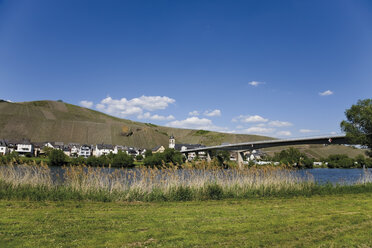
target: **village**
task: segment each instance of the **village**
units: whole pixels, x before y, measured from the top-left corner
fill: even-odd
[[[36,157],[45,156],[47,150],[54,149],[63,151],[66,156],[74,158],[79,157],[87,158],[92,156],[97,157],[110,154],[117,154],[120,152],[124,152],[135,158],[139,155],[145,157],[147,149],[132,147],[124,145],[100,144],[90,144],[68,143],[51,141],[41,142],[33,142],[25,138],[21,140],[12,140],[0,139],[0,156],[9,154],[15,152],[21,156],[32,157]],[[184,151],[193,149],[206,147],[200,144],[177,144],[174,136],[172,134],[169,138],[169,143],[168,148],[178,151]],[[259,150],[253,150],[244,154],[245,161],[260,160],[265,154]],[[197,153],[193,152],[188,153],[187,160],[191,161],[197,158],[202,159],[206,159],[206,153],[202,151]],[[167,149],[162,144],[150,150],[153,153],[162,153]],[[230,161],[236,161],[237,159],[236,154],[232,151],[230,154]]]

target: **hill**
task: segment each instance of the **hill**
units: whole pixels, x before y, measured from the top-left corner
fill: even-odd
[[[29,138],[34,142],[51,141],[74,142],[79,143],[94,144],[101,143],[116,144],[146,148],[152,148],[159,145],[167,146],[169,141],[169,135],[174,134],[177,143],[198,143],[206,145],[216,145],[224,142],[233,143],[248,141],[255,141],[267,139],[272,139],[269,137],[254,135],[231,134],[200,130],[195,130],[174,128],[159,126],[149,123],[142,123],[118,118],[93,110],[62,102],[52,101],[40,101],[13,103],[2,101],[0,104],[0,138],[15,139]]]
[[[361,149],[354,148],[349,146],[339,145],[329,145],[325,146],[321,145],[298,145],[294,146],[291,146],[297,149],[302,153],[306,154],[308,157],[313,158],[325,158],[329,156],[329,155],[340,154],[345,154],[353,158],[360,154],[365,155],[365,150]],[[290,146],[284,146],[282,147],[276,147],[263,149],[264,152],[270,156],[272,156],[277,152],[279,152],[284,149],[288,149]]]
[[[264,136],[239,134],[232,134],[200,130],[183,129],[160,126],[149,123],[134,122],[130,120],[117,118],[97,111],[62,102],[54,101],[38,101],[13,103],[0,101],[0,139],[4,138],[13,140],[27,138],[34,142],[51,141],[61,141],[67,143],[74,142],[82,144],[93,144],[104,143],[118,145],[124,145],[142,148],[152,148],[159,145],[168,146],[169,136],[173,134],[176,139],[176,143],[188,143],[208,145],[217,145],[225,142],[230,143],[235,143],[272,139],[274,138]],[[317,158],[322,157],[326,157],[330,154],[343,153],[353,157],[359,154],[364,154],[364,151],[344,146],[326,146],[306,145],[296,147],[309,156]],[[264,150],[270,155],[288,147],[278,147]]]

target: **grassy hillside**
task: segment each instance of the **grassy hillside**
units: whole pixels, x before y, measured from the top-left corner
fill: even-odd
[[[300,145],[296,146],[292,146],[297,149],[298,149],[309,157],[312,158],[325,158],[329,156],[329,155],[338,154],[345,154],[353,158],[360,154],[365,155],[365,150],[355,148],[342,145],[330,145],[326,146],[320,145]],[[279,152],[284,149],[288,149],[290,147],[288,146],[285,146],[281,147],[276,147],[263,149],[268,155],[273,156],[275,152]]]
[[[85,143],[90,144],[102,143],[117,144],[148,148],[152,148],[159,145],[168,146],[168,138],[172,133],[175,137],[177,143],[198,143],[206,145],[216,145],[225,142],[231,143],[269,139],[268,137],[253,135],[228,134],[215,132],[164,127],[148,123],[135,122],[110,116],[100,112],[65,103],[53,101],[35,101],[18,103],[0,102],[0,138],[15,139],[28,138],[35,142],[44,141],[55,141]]]

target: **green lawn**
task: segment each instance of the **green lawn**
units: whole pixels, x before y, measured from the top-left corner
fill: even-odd
[[[302,197],[283,199],[224,200],[220,201],[155,203],[119,203],[73,202],[64,201],[60,202],[0,201],[0,247],[189,247],[300,247],[372,247],[372,193],[325,196]]]

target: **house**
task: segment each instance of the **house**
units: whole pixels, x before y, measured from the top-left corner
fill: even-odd
[[[78,156],[81,156],[86,158],[91,156],[92,155],[91,146],[85,144],[81,146],[80,145]]]
[[[11,153],[15,151],[16,149],[16,142],[14,141],[7,141],[7,147],[8,153]]]
[[[128,155],[128,147],[126,146],[116,145],[114,148],[114,149],[113,153],[116,154],[120,153],[119,152],[119,151],[124,152],[126,152]]]
[[[177,151],[184,151],[192,149],[202,148],[206,146],[199,144],[176,144],[175,139],[173,135],[171,135],[169,139],[169,148],[174,149]],[[196,158],[196,157],[200,157],[202,158],[206,157],[206,153],[203,151],[199,152],[192,152],[188,153],[188,157],[187,158],[188,160],[192,160]]]
[[[139,155],[145,156],[145,154],[147,150],[145,149],[139,149],[138,152]]]
[[[68,146],[70,149],[70,156],[73,157],[77,157],[79,156],[80,148],[80,144],[76,143],[69,143]]]
[[[64,148],[64,143],[62,142],[52,142],[49,144],[51,144],[53,149],[63,150]]]
[[[202,148],[206,146],[204,146],[199,144],[176,144],[174,149],[178,151],[184,151],[192,149]],[[187,159],[190,161],[196,159],[197,157],[202,158],[206,158],[206,154],[205,151],[201,151],[199,152],[189,152],[187,155]]]
[[[246,155],[247,161],[255,161],[260,160],[264,157],[265,157],[266,154],[260,150],[251,150],[253,151],[248,151],[244,153],[245,157]]]
[[[17,142],[16,143],[16,147],[15,151],[18,153],[22,155],[30,154],[32,155],[34,151],[34,147],[33,146],[30,142],[29,140],[25,139],[24,140]]]
[[[176,144],[174,136],[172,134],[169,139],[169,148],[174,149],[178,151],[184,151],[192,149],[202,148],[206,146],[204,146],[200,144]]]
[[[64,145],[62,149],[62,150],[66,156],[71,156],[71,150],[70,146],[66,145]]]
[[[139,155],[139,153],[137,149],[132,147],[129,147],[127,152],[128,154],[129,155],[133,157],[137,157],[135,156]]]
[[[152,149],[152,153],[163,153],[165,150],[164,146],[160,145],[162,146],[158,146]]]
[[[113,145],[109,144],[97,144],[95,147],[94,151],[93,149],[93,156],[94,156],[98,157],[103,155],[107,155],[114,152],[114,148]]]
[[[54,147],[53,142],[43,142],[43,144],[41,148],[50,148],[54,149]]]
[[[7,142],[4,140],[0,140],[0,155],[6,155],[8,151]]]
[[[45,153],[45,151],[43,149],[45,142],[34,142],[32,143],[34,147],[34,156],[37,157]]]

